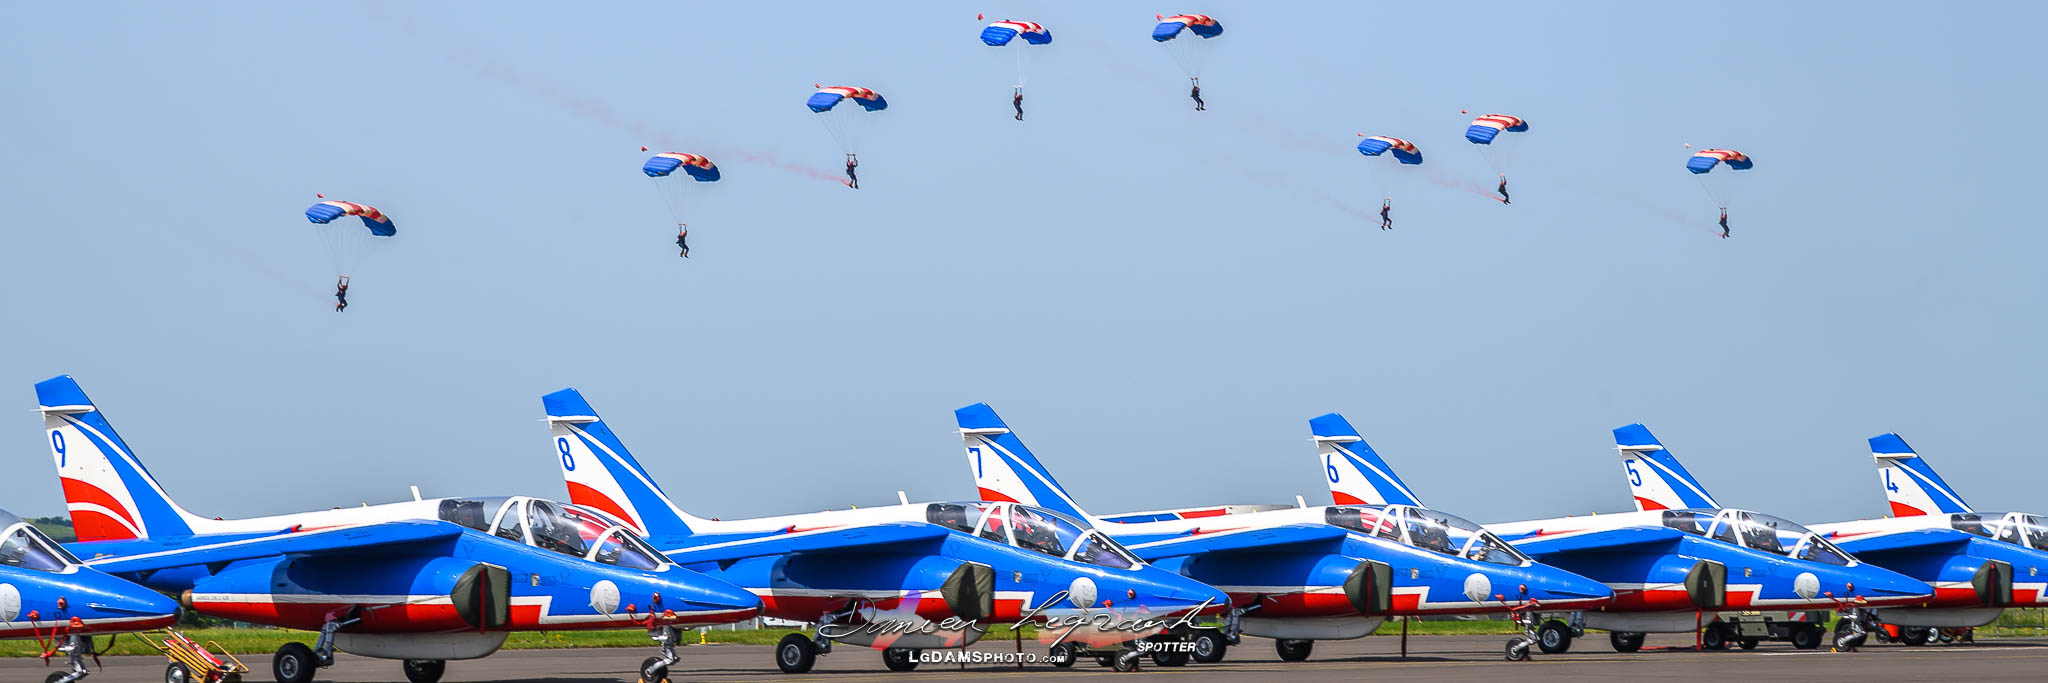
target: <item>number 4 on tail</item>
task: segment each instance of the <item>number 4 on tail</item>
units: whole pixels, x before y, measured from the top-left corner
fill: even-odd
[[[1891,473],[1891,469],[1888,468],[1884,470],[1885,487],[1888,492],[1899,492],[1899,488],[1892,480]]]

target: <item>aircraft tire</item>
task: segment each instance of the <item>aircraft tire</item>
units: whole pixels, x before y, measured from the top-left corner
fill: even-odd
[[[1195,662],[1205,664],[1213,664],[1223,661],[1229,646],[1222,633],[1213,629],[1196,631],[1191,637],[1194,644],[1193,658]]]
[[[1701,632],[1701,648],[1709,650],[1726,650],[1730,646],[1725,629],[1715,626],[1708,626]]]
[[[1570,650],[1573,639],[1570,629],[1563,621],[1552,620],[1544,623],[1540,628],[1537,635],[1538,647],[1543,654],[1562,654]]]
[[[798,674],[808,672],[814,666],[817,653],[816,646],[809,637],[801,633],[793,633],[784,636],[776,647],[776,663],[779,669],[785,673]]]
[[[1283,661],[1295,662],[1307,660],[1313,651],[1314,640],[1286,639],[1280,639],[1275,641],[1276,652]]]
[[[288,642],[278,648],[273,657],[273,676],[278,683],[311,683],[314,679],[317,668],[316,661],[311,648],[302,643]]]
[[[639,683],[668,683],[669,680],[665,668],[658,676],[650,677],[649,672],[655,665],[662,661],[662,657],[649,657],[643,661],[639,670],[638,679]]]
[[[1110,658],[1109,664],[1114,671],[1121,672],[1132,672],[1138,669],[1141,656],[1137,649],[1127,647],[1116,651]]]
[[[1640,650],[1644,642],[1644,634],[1629,632],[1610,632],[1610,642],[1615,651],[1623,653],[1632,653]]]
[[[883,658],[886,668],[892,671],[910,671],[916,669],[919,663],[918,658],[919,650],[900,648],[888,648],[883,651]]]
[[[404,660],[402,665],[404,674],[410,683],[437,683],[445,673],[446,665],[445,660]]]
[[[1900,641],[1904,644],[1914,646],[1926,645],[1932,638],[1932,634],[1929,629],[1913,627],[1907,627],[1902,629]]]

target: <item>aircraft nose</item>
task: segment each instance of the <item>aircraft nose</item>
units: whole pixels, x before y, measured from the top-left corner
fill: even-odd
[[[1155,567],[1147,567],[1142,571],[1146,575],[1143,582],[1152,594],[1153,601],[1167,609],[1176,610],[1196,607],[1206,603],[1211,607],[1221,608],[1230,606],[1229,596],[1220,590],[1191,578]]]
[[[659,583],[664,600],[664,608],[681,612],[685,609],[698,612],[713,611],[745,611],[749,613],[737,615],[735,619],[748,618],[762,606],[759,597],[744,589],[726,582],[696,572],[671,568]]]
[[[1853,588],[1844,587],[1848,595],[1864,598],[1874,604],[1907,604],[1924,600],[1933,594],[1933,588],[1925,582],[1888,570],[1862,563],[1851,571],[1848,580],[1854,583]]]
[[[94,594],[87,600],[73,600],[86,610],[106,613],[102,617],[156,617],[175,616],[180,606],[170,598],[137,585],[109,576],[102,576],[91,584],[89,591]]]
[[[1548,565],[1536,564],[1528,568],[1530,577],[1528,597],[1541,603],[1563,603],[1568,602],[1594,604],[1601,604],[1611,600],[1614,595],[1611,588],[1595,580]]]

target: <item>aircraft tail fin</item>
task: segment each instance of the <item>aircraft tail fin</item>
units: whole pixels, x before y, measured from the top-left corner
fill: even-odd
[[[62,375],[35,384],[46,435],[78,540],[87,541],[187,536],[201,531],[211,522],[185,511],[173,501],[112,427],[107,419],[70,375]]]
[[[1670,452],[1642,424],[1631,424],[1613,430],[1616,446],[1624,462],[1625,472],[1637,511],[1685,508],[1720,508],[1719,504]]]
[[[1975,511],[1896,433],[1886,433],[1868,439],[1892,515],[1901,517],[1940,513],[1966,513]]]
[[[569,388],[544,395],[543,402],[551,432],[552,447],[562,470],[571,502],[600,510],[617,517],[643,534],[651,536],[687,535],[706,521],[683,512],[653,480],[577,390]]]
[[[1355,428],[1339,413],[1330,413],[1313,418],[1309,422],[1320,460],[1334,500],[1339,505],[1378,505],[1395,504],[1421,506],[1421,502],[1398,476],[1362,438]]]
[[[984,500],[1013,502],[1047,508],[1093,524],[1098,521],[1086,513],[1060,485],[988,404],[978,403],[955,410],[956,419],[979,495]]]

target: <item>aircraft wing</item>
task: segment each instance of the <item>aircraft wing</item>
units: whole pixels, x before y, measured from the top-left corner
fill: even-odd
[[[449,540],[461,535],[463,528],[454,524],[440,521],[408,520],[295,532],[193,545],[159,551],[86,561],[86,565],[105,572],[117,574],[152,571],[176,567],[215,564],[282,555],[316,556],[342,553],[359,554],[371,549],[393,549],[401,546]]]
[[[807,552],[812,553],[846,551],[887,551],[893,546],[903,548],[915,547],[920,552],[927,550],[926,546],[940,542],[953,532],[938,525],[918,523],[886,523],[851,527],[838,527],[814,530],[788,530],[778,533],[690,547],[664,549],[663,553],[679,564],[736,560],[751,557]]]
[[[1627,527],[1592,532],[1549,535],[1539,532],[1517,539],[1505,539],[1524,553],[1537,556],[1578,552],[1637,551],[1650,549],[1654,546],[1672,544],[1687,535],[1683,532],[1665,527]]]
[[[1149,562],[1168,558],[1223,551],[1304,549],[1289,547],[1323,545],[1333,547],[1344,539],[1349,533],[1342,528],[1323,524],[1300,524],[1283,526],[1202,533],[1199,529],[1189,534],[1138,543],[1127,547],[1141,558]]]
[[[1966,534],[1943,529],[1917,529],[1892,533],[1877,533],[1854,535],[1831,536],[1827,539],[1851,554],[1881,553],[1900,551],[1927,551],[1941,549],[1949,549],[1968,543],[1972,536]]]

